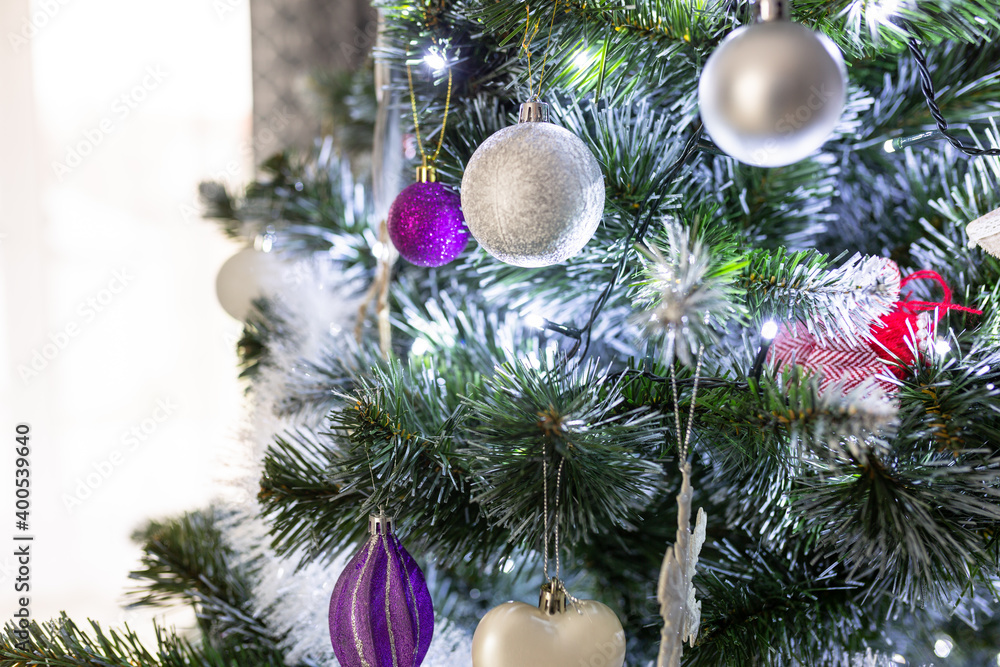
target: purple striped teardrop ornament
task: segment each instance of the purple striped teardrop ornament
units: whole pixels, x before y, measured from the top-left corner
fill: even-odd
[[[329,618],[332,645],[337,659],[342,667],[418,667],[426,655],[432,638],[434,621],[432,602],[422,571],[392,532],[392,518],[382,513],[370,517],[370,538],[348,564],[335,586],[331,600]]]

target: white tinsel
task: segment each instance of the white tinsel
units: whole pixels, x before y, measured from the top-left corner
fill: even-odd
[[[298,334],[295,340],[269,340],[272,363],[260,368],[248,400],[246,422],[239,437],[239,444],[228,460],[230,476],[224,503],[233,513],[224,530],[227,541],[241,563],[253,564],[257,572],[253,585],[253,612],[277,635],[286,636],[282,646],[288,662],[329,667],[337,667],[330,639],[328,615],[332,589],[351,553],[341,554],[331,563],[312,560],[299,553],[280,559],[269,546],[268,525],[258,516],[260,509],[257,501],[264,454],[277,435],[298,429],[316,430],[317,424],[276,417],[275,408],[283,399],[302,361],[318,360],[322,352],[336,346],[337,332],[351,333],[359,302],[343,298],[344,294],[359,293],[358,287],[340,284],[326,271],[310,263],[291,266],[288,273],[302,283],[303,288],[286,295],[281,308]],[[423,664],[427,667],[447,667],[465,662],[471,653],[471,636],[440,619],[436,622],[434,638]],[[309,290],[307,285],[321,285],[320,290]]]
[[[682,488],[677,498],[678,506],[678,527],[675,544],[667,550],[661,568],[658,587],[658,598],[664,623],[661,633],[661,643],[657,666],[662,667],[679,667],[685,641],[694,646],[700,624],[701,603],[697,600],[693,581],[700,551],[706,537],[706,516],[703,508],[699,508],[694,533],[690,529],[692,490],[690,483],[690,463],[685,463],[682,469]]]

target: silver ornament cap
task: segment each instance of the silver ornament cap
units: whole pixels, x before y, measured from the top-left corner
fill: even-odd
[[[467,163],[461,186],[462,208],[468,229],[484,249],[502,262],[523,267],[540,267],[560,263],[578,253],[593,236],[602,219],[605,200],[604,178],[600,165],[584,142],[570,131],[549,122],[547,105],[534,101],[521,105],[518,124],[501,129],[481,144]]]
[[[518,123],[532,122],[549,122],[548,105],[539,101],[532,101],[520,104]]]
[[[369,517],[369,531],[371,535],[379,534],[386,535],[393,532],[394,522],[394,516],[386,514],[385,510],[380,510],[378,514],[371,514]]]
[[[846,100],[847,81],[846,70],[840,50],[826,36],[787,20],[787,0],[762,0],[758,8],[763,22],[739,28],[728,35],[706,62],[699,83],[699,105],[705,129],[719,148],[740,161],[754,166],[773,167],[788,165],[803,159],[820,147],[830,136],[840,119]]]
[[[791,11],[790,0],[758,0],[756,7],[758,20],[762,22],[772,21],[791,20]]]

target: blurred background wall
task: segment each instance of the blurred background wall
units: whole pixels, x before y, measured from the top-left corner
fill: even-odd
[[[313,69],[356,65],[371,46],[375,24],[362,3],[307,0],[174,0],[168,3],[119,0],[3,0],[0,6],[0,372],[0,518],[0,614],[9,619],[15,608],[13,449],[16,423],[31,425],[32,500],[30,534],[34,535],[31,604],[32,617],[42,621],[65,610],[71,617],[118,625],[125,620],[151,638],[147,615],[123,612],[119,605],[139,555],[129,536],[146,519],[201,507],[219,492],[218,481],[238,449],[242,386],[238,385],[234,346],[241,329],[215,302],[216,270],[237,248],[210,223],[200,220],[196,184],[210,178],[238,187],[254,176],[254,163],[288,144],[308,149],[321,128],[318,114],[309,103],[307,76]],[[166,621],[187,624],[192,619],[173,616]]]
[[[312,101],[310,75],[317,71],[330,72],[354,69],[360,65],[373,46],[377,32],[376,16],[366,0],[250,0],[252,35],[254,127],[260,130],[256,151],[259,162],[275,151],[290,147],[301,149],[310,147],[320,133],[331,129],[322,127],[322,113]],[[299,119],[268,134],[262,130],[274,125],[277,113],[284,113]]]

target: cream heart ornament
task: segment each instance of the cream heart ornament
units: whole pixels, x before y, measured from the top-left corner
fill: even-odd
[[[623,627],[614,612],[602,603],[591,600],[580,600],[567,608],[564,591],[557,585],[548,584],[542,587],[541,599],[538,608],[522,602],[507,602],[489,611],[478,624],[472,643],[472,667],[622,667],[625,659],[626,645]]]

